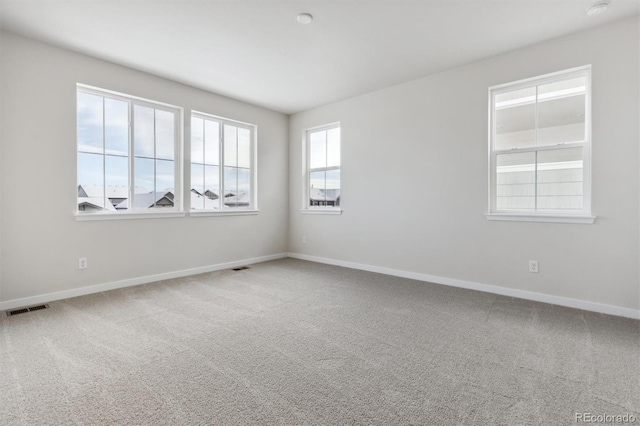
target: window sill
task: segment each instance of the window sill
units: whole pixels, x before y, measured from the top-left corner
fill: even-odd
[[[259,214],[259,210],[235,210],[231,211],[227,210],[218,211],[206,210],[200,210],[198,211],[190,211],[188,216],[195,217],[203,217],[226,216],[238,216],[255,215]]]
[[[75,217],[77,221],[89,221],[112,220],[145,219],[174,218],[181,217],[185,217],[186,213],[184,212],[175,211],[173,212],[141,213],[84,213],[86,214],[76,213]]]
[[[341,215],[343,210],[339,209],[302,209],[299,211],[303,214],[320,215]]]
[[[595,216],[577,215],[554,215],[552,214],[540,215],[522,214],[512,213],[490,213],[485,215],[488,221],[511,221],[534,222],[559,223],[591,224],[593,224],[596,218]]]

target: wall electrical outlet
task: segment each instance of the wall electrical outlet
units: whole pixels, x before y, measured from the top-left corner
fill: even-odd
[[[308,236],[304,235],[302,237],[302,242],[303,244],[307,244],[308,240],[307,241],[307,237]]]
[[[88,268],[88,263],[87,258],[79,258],[78,261],[78,269],[84,269]]]
[[[537,273],[539,272],[538,261],[534,260],[530,260],[529,263],[529,272],[532,273]]]

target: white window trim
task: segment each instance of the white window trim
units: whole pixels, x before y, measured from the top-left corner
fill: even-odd
[[[302,209],[299,211],[303,214],[318,215],[341,215],[343,211],[338,207],[311,206],[310,208]]]
[[[138,213],[134,212],[130,213],[125,212],[113,213],[77,213],[75,217],[77,221],[92,221],[113,220],[146,219],[176,218],[186,216],[186,212],[182,211],[175,211],[173,212],[158,212],[150,213],[152,212]]]
[[[189,212],[189,216],[194,217],[204,217],[227,216],[241,216],[258,215],[260,212],[260,210],[254,209],[238,209],[236,210],[226,210],[222,211],[212,210],[193,210]]]
[[[309,155],[310,149],[309,145],[310,141],[309,133],[326,130],[330,130],[336,128],[341,128],[341,122],[334,122],[329,124],[308,128],[303,132],[302,153],[302,167],[303,171],[302,178],[303,185],[302,192],[302,207],[300,211],[302,214],[323,215],[341,215],[343,211],[341,206],[327,207],[329,206],[311,206],[309,203],[310,169],[310,159]],[[342,171],[342,154],[339,167],[334,167],[318,168],[313,170],[333,170],[338,169]],[[340,137],[340,150],[342,153],[342,131]],[[342,173],[341,174],[341,188],[342,186]]]
[[[488,211],[485,215],[488,221],[520,221],[591,224],[595,222],[596,217],[592,215],[591,197],[592,183],[592,108],[591,65],[583,66],[504,84],[493,86],[488,89],[488,207]],[[494,103],[495,95],[505,92],[553,82],[563,79],[584,76],[587,81],[585,91],[585,142],[571,143],[565,143],[541,147],[521,148],[506,150],[493,150],[493,136],[495,125]],[[496,210],[494,184],[496,180],[496,170],[495,163],[497,154],[508,152],[528,152],[572,147],[579,146],[583,148],[583,210],[574,212],[547,210],[543,212],[508,210]]]
[[[129,106],[129,151],[128,155],[130,179],[129,184],[130,195],[135,184],[132,180],[134,173],[134,167],[131,160],[133,156],[133,145],[131,141],[134,129],[131,111],[134,105],[140,105],[172,112],[178,112],[178,117],[175,129],[175,135],[177,142],[174,148],[174,207],[153,212],[128,210],[129,211],[103,212],[83,212],[78,210],[77,188],[81,184],[76,180],[75,195],[75,217],[77,221],[113,220],[128,219],[155,218],[185,217],[184,202],[182,195],[184,170],[183,166],[184,116],[184,108],[178,106],[130,95],[80,83],[76,83],[76,100],[78,91],[128,102]],[[78,175],[77,154],[77,122],[76,125],[76,179]]]
[[[221,193],[223,192],[224,160],[223,125],[226,124],[247,129],[251,131],[251,149],[250,168],[251,172],[250,181],[250,190],[251,196],[250,206],[246,208],[224,208],[221,202],[221,210],[207,209],[192,210],[189,199],[187,208],[191,217],[230,216],[258,215],[260,211],[258,207],[257,162],[257,139],[258,129],[256,125],[249,123],[222,117],[199,111],[191,110],[191,118],[195,117],[206,120],[214,120],[220,122],[221,128],[220,127],[219,155],[220,181]],[[191,149],[191,122],[189,128],[189,149]],[[191,173],[189,173],[188,186],[190,192],[191,190]],[[191,155],[189,152],[189,171],[191,171]]]
[[[552,215],[550,214],[538,215],[518,214],[514,213],[512,214],[495,213],[491,214],[486,214],[487,220],[492,221],[520,221],[529,222],[564,223],[587,224],[593,224],[596,218],[595,216],[565,215]]]

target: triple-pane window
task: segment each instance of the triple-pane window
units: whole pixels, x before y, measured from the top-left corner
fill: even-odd
[[[253,184],[254,140],[254,126],[194,112],[191,122],[191,209],[196,210],[255,209]]]
[[[590,127],[590,66],[528,80],[490,88],[491,109],[490,114],[490,213],[557,214],[590,215],[590,158],[591,154]]]
[[[178,172],[180,139],[179,132],[181,112],[179,108],[90,88],[78,85],[77,94],[77,155],[78,211],[112,213],[161,209],[165,211],[181,211],[181,186]]]

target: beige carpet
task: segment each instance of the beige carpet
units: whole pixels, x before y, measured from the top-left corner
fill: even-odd
[[[640,322],[533,302],[290,259],[253,265],[250,270],[217,272],[55,302],[50,309],[9,317],[2,315],[0,331],[0,425],[138,424],[142,425],[267,424],[438,424],[510,425],[527,424],[574,424],[575,412],[636,415],[640,424]]]

